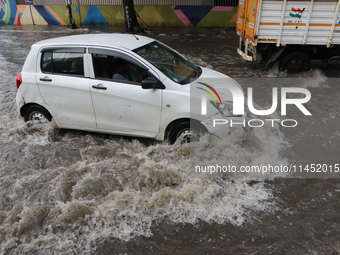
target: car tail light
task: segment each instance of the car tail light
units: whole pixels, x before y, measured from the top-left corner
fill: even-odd
[[[17,89],[18,89],[22,82],[22,79],[21,74],[20,72],[17,76],[16,81],[16,85]]]

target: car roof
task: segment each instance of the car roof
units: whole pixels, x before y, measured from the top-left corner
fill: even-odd
[[[154,39],[139,35],[127,34],[114,34],[108,33],[110,34],[85,34],[68,36],[53,38],[41,41],[34,44],[36,46],[74,45],[83,46],[100,46],[107,47],[122,48],[126,49],[133,50],[140,47],[152,42],[156,40]]]

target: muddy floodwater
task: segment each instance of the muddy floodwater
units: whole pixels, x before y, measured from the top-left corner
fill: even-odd
[[[305,172],[303,177],[245,172],[241,174],[227,174],[193,173],[190,165],[193,151],[192,145],[169,145],[165,142],[59,129],[53,123],[27,125],[18,114],[15,103],[16,89],[15,80],[33,43],[48,38],[84,33],[115,32],[113,28],[109,31],[94,29],[71,30],[57,27],[26,27],[0,26],[0,254],[233,254],[340,254],[340,172],[327,175]],[[148,35],[175,49],[197,64],[226,74],[238,81],[246,92],[248,87],[253,87],[254,99],[257,108],[269,109],[272,102],[272,88],[299,87],[309,89],[312,99],[304,105],[313,116],[305,116],[296,106],[287,107],[287,116],[281,116],[280,105],[271,116],[261,117],[250,114],[249,119],[294,119],[299,122],[295,128],[284,127],[278,123],[273,126],[235,128],[222,140],[207,149],[205,138],[194,145],[195,152],[205,152],[211,162],[222,159],[230,165],[241,166],[267,165],[278,166],[309,166],[313,164],[327,165],[328,169],[340,163],[340,62],[312,62],[312,70],[301,74],[291,75],[278,72],[276,65],[267,71],[263,64],[246,62],[236,53],[237,38],[234,30],[213,29],[198,31],[212,36],[170,36]]]

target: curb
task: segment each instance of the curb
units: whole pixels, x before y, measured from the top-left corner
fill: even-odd
[[[185,36],[189,37],[190,36],[209,37],[215,36],[217,35],[207,34],[181,34],[165,33],[145,33],[142,35],[147,35],[164,36],[175,36],[173,37]],[[127,33],[122,32],[120,33],[118,34],[129,34],[131,33]]]

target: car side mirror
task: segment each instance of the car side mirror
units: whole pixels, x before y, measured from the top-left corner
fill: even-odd
[[[157,87],[158,81],[156,79],[152,78],[144,78],[146,79],[142,80],[141,84],[143,89],[156,89]]]

